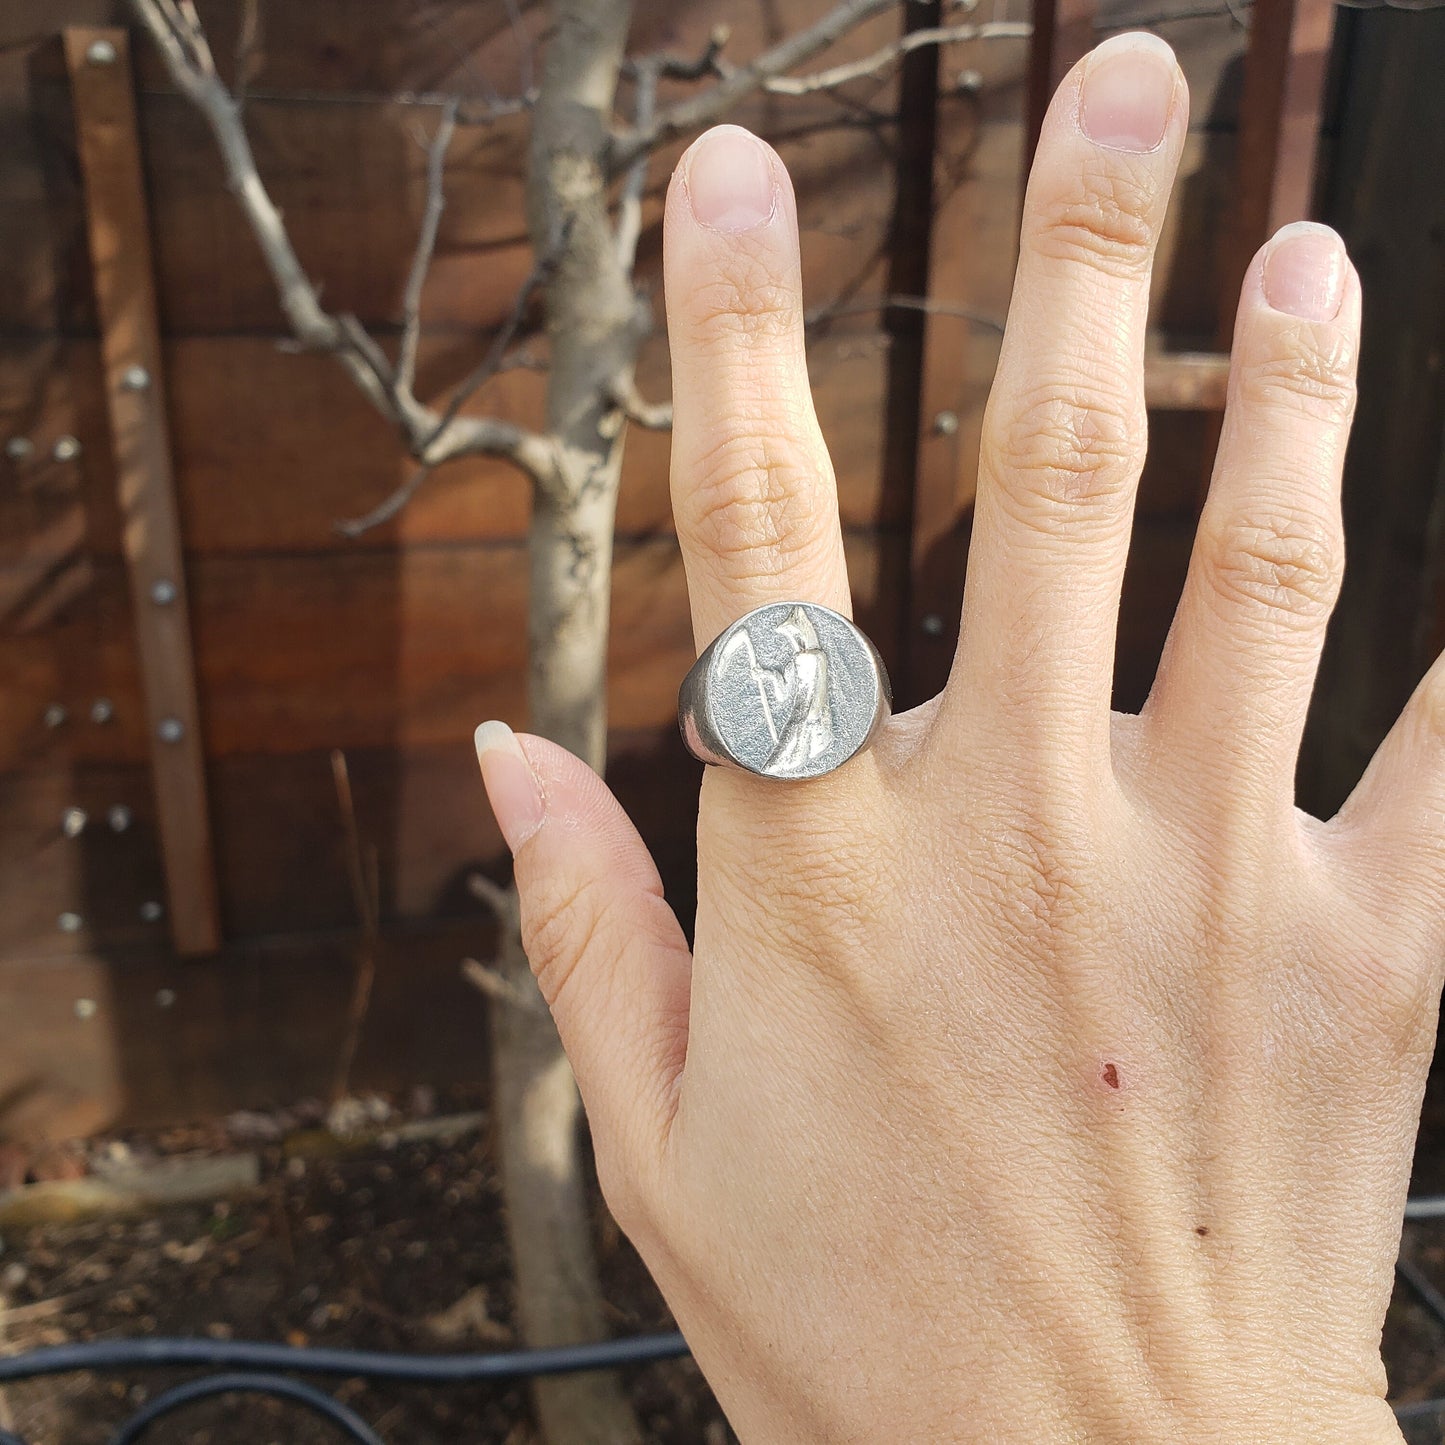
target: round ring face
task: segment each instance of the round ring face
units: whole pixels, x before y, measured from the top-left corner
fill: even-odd
[[[810,779],[831,772],[862,748],[889,713],[891,703],[885,670],[873,645],[851,622],[829,609],[809,603],[786,602],[759,607],[729,627],[710,648],[702,703],[710,733],[731,761],[751,772],[777,779]]]

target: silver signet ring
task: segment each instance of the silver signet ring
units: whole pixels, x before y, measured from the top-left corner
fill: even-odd
[[[891,715],[891,690],[883,660],[869,639],[848,618],[817,604],[789,601],[760,606],[732,624],[706,648],[684,679],[679,696],[679,723],[687,748],[704,763],[734,766],[770,779],[807,779],[830,773],[866,747]]]

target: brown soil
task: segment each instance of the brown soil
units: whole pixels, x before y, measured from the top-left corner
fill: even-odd
[[[418,1352],[496,1350],[514,1345],[514,1301],[496,1178],[485,1131],[450,1142],[399,1142],[385,1135],[351,1149],[314,1130],[261,1146],[264,1185],[252,1196],[209,1205],[171,1207],[146,1218],[38,1226],[6,1240],[0,1256],[0,1286],[10,1306],[0,1330],[6,1352],[75,1340],[187,1335]],[[525,1445],[535,1440],[526,1389],[518,1385],[420,1387],[317,1380],[395,1445]],[[72,1376],[4,1387],[14,1427],[32,1445],[101,1445],[137,1405],[188,1374],[156,1371],[125,1376]],[[335,1445],[336,1431],[297,1407],[239,1397],[198,1404],[153,1427],[146,1445]],[[728,1439],[721,1413],[695,1366],[687,1359],[626,1371],[627,1386],[649,1441],[662,1445],[721,1445]],[[666,1308],[641,1263],[599,1206],[598,1243],[615,1334],[671,1329]],[[221,1128],[126,1139],[123,1148],[143,1155],[236,1145]],[[448,1309],[461,1320],[462,1335],[446,1332]]]
[[[394,1111],[363,1144],[340,1142],[303,1111],[87,1144],[40,1160],[41,1172],[59,1178],[97,1166],[116,1153],[146,1157],[253,1147],[263,1159],[263,1187],[243,1199],[163,1209],[145,1218],[44,1225],[6,1238],[0,1251],[0,1336],[5,1352],[77,1340],[186,1335],[419,1352],[497,1350],[515,1345],[514,1302],[497,1183],[484,1128],[452,1141],[402,1142],[386,1132],[405,1120]],[[356,1409],[392,1445],[534,1445],[526,1388],[375,1385],[317,1382]],[[73,1376],[9,1386],[0,1395],[0,1416],[33,1445],[103,1445],[117,1424],[157,1391],[188,1376],[181,1371],[123,1376]],[[332,1429],[300,1410],[249,1397],[200,1403],[153,1429],[146,1445],[334,1445]],[[696,1367],[686,1359],[627,1371],[626,1384],[649,1441],[659,1445],[727,1445],[733,1438]],[[1403,1284],[1391,1304],[1383,1341],[1393,1399],[1445,1398],[1445,1325]],[[597,1243],[615,1333],[668,1330],[671,1320],[650,1278],[599,1202]],[[1413,1193],[1445,1192],[1445,1090],[1436,1085],[1428,1103]],[[1445,1219],[1406,1225],[1404,1252],[1445,1292]],[[1406,1425],[1408,1445],[1445,1445],[1444,1412]],[[475,1109],[476,1099],[452,1097],[446,1110]]]

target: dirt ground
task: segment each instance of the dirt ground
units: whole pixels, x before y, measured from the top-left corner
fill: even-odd
[[[277,1115],[247,1115],[192,1128],[89,1142],[38,1166],[52,1177],[106,1168],[109,1163],[250,1149],[261,1158],[262,1186],[242,1198],[159,1209],[144,1217],[44,1224],[9,1233],[0,1247],[0,1350],[12,1351],[75,1340],[184,1335],[421,1352],[502,1349],[515,1345],[513,1296],[498,1189],[484,1120],[475,1120],[458,1138],[405,1138],[429,1114],[480,1110],[477,1098],[450,1097],[440,1106],[423,1096],[420,1107],[373,1100],[357,1105],[339,1136],[316,1105]],[[390,1445],[534,1445],[527,1391],[519,1385],[425,1387],[318,1381],[364,1416]],[[0,1394],[0,1417],[33,1445],[103,1445],[122,1418],[185,1373],[154,1372],[120,1377],[71,1376],[6,1387]],[[147,1445],[333,1445],[332,1429],[298,1409],[250,1397],[200,1403],[153,1428]],[[625,1382],[649,1441],[658,1445],[729,1445],[733,1438],[695,1365],[679,1360],[628,1371]],[[1445,1395],[1445,1325],[1403,1284],[1391,1305],[1384,1342],[1393,1399],[1417,1401]],[[668,1330],[671,1320],[646,1271],[598,1204],[597,1241],[614,1333]],[[1445,1192],[1445,1104],[1428,1107],[1414,1192]],[[1406,1225],[1403,1252],[1445,1291],[1445,1219]],[[1444,1413],[1407,1424],[1408,1445],[1445,1445]]]
[[[140,1158],[249,1147],[261,1154],[262,1185],[254,1194],[214,1204],[171,1206],[143,1218],[40,1225],[8,1236],[0,1253],[0,1287],[9,1302],[0,1315],[4,1352],[77,1340],[186,1335],[418,1352],[495,1350],[515,1346],[514,1303],[498,1188],[485,1126],[454,1140],[402,1141],[384,1127],[364,1144],[345,1144],[304,1120],[283,1139],[247,1138],[277,1131],[273,1116],[245,1116],[226,1124],[92,1143],[87,1150],[103,1163],[109,1150]],[[394,1445],[528,1445],[535,1440],[526,1390],[518,1385],[420,1387],[318,1380]],[[31,1445],[101,1445],[135,1407],[188,1374],[159,1371],[124,1377],[72,1376],[4,1387],[14,1429]],[[198,1404],[157,1425],[145,1438],[153,1445],[335,1445],[336,1431],[302,1410],[247,1396]],[[660,1445],[721,1445],[730,1440],[720,1411],[691,1360],[629,1370],[625,1382],[649,1441]],[[598,1251],[615,1335],[671,1329],[667,1310],[640,1261],[599,1207]],[[445,1109],[477,1108],[477,1101],[453,1098]]]

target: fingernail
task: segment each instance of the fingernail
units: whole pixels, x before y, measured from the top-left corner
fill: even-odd
[[[1344,294],[1347,261],[1343,245],[1337,234],[1328,227],[1308,222],[1299,222],[1282,228],[1273,239],[1263,261],[1262,286],[1266,301],[1277,311],[1311,321],[1329,321],[1338,314]]]
[[[752,230],[769,220],[775,211],[777,187],[770,153],[758,139],[740,126],[727,125],[714,128],[699,139],[687,153],[683,178],[693,213],[698,222],[713,229],[735,234]]]
[[[504,839],[513,855],[533,836],[544,820],[544,798],[539,784],[512,730],[502,721],[486,721],[475,730],[475,744],[485,789]]]
[[[1085,62],[1080,105],[1080,125],[1085,135],[1099,145],[1128,152],[1145,153],[1159,147],[1164,137],[1172,110],[1179,71],[1172,50],[1165,41],[1142,31],[1113,36],[1094,49]]]

